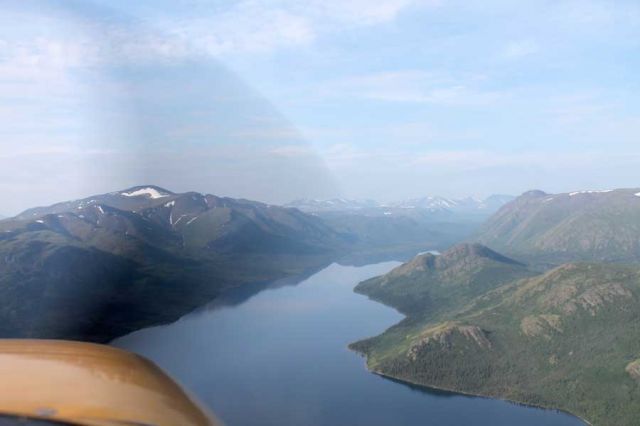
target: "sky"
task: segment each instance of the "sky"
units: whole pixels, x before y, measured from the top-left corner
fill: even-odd
[[[0,0],[0,200],[0,214],[15,214],[27,208],[148,183],[176,191],[198,191],[280,204],[298,198],[369,198],[386,201],[430,195],[457,197],[506,193],[515,195],[534,188],[551,192],[640,186],[640,2],[634,1],[378,0],[144,0],[74,1]]]

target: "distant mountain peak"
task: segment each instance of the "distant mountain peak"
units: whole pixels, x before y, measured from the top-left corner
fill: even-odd
[[[521,197],[535,198],[548,196],[549,194],[541,190],[529,190],[521,195]]]
[[[417,256],[410,261],[393,270],[387,275],[392,276],[404,275],[426,270],[441,271],[451,268],[465,269],[472,265],[481,265],[496,264],[509,265],[509,267],[524,267],[524,265],[512,259],[500,254],[481,244],[475,243],[462,243],[452,247],[440,255],[435,255],[431,253],[422,254]]]
[[[400,201],[382,203],[374,200],[364,199],[353,199],[337,198],[321,200],[317,199],[301,199],[290,202],[284,207],[294,207],[303,211],[316,213],[323,212],[365,212],[369,214],[392,215],[402,215],[413,214],[413,212],[433,214],[489,214],[497,210],[505,204],[516,198],[508,195],[492,195],[483,200],[476,197],[456,198],[449,198],[437,196],[427,196],[416,198],[411,198]]]
[[[493,261],[515,265],[520,265],[522,264],[497,252],[484,245],[477,243],[463,243],[454,246],[443,253],[438,259],[443,263],[457,262],[464,259],[479,258],[489,259]]]
[[[578,190],[556,193],[548,193],[541,190],[532,190],[525,192],[518,198],[521,199],[532,199],[548,197],[569,197],[592,196],[624,194],[637,192],[637,189],[625,189],[622,188],[618,189],[588,189]]]

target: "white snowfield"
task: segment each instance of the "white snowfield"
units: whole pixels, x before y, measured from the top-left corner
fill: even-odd
[[[134,191],[121,193],[121,195],[128,197],[146,196],[152,199],[163,198],[169,196],[169,194],[164,194],[153,188],[141,188]]]
[[[633,195],[637,196],[635,197],[640,197],[640,192]]]
[[[583,191],[580,191],[572,192],[568,195],[572,197],[576,195],[583,194],[602,193],[606,193],[613,192],[613,190],[587,190]]]

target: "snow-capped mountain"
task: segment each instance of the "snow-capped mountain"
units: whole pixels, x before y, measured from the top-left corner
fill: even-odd
[[[427,196],[425,197],[408,199],[388,205],[391,207],[411,209],[423,209],[435,212],[438,211],[445,211],[454,209],[459,205],[459,200],[436,196]]]
[[[460,198],[448,198],[436,196],[429,196],[405,200],[391,205],[392,207],[422,209],[434,212],[450,211],[456,213],[479,213],[483,212],[490,213],[496,211],[505,204],[513,200],[515,197],[507,195],[492,195],[484,199],[472,197]]]
[[[309,215],[301,210],[195,192],[175,193],[157,186],[146,185],[27,210],[17,216],[0,221],[0,282],[13,284],[0,286],[0,296],[7,307],[0,317],[0,336],[8,337],[8,326],[13,336],[84,339],[106,341],[141,327],[175,320],[185,313],[210,300],[225,289],[246,283],[264,282],[318,268],[346,255],[360,256],[401,255],[447,246],[468,236],[475,225],[444,210],[445,216],[432,213],[427,206],[451,209],[460,203],[442,199],[423,199],[419,208],[392,207],[375,202],[340,199],[298,202],[303,209],[334,209]],[[51,329],[48,322],[23,321],[13,324],[13,312],[20,312],[21,318],[56,318],[56,329]],[[90,317],[86,308],[101,306],[98,317]],[[27,292],[35,303],[25,304],[21,295]]]
[[[271,250],[275,247],[282,251],[286,246],[294,252],[304,249],[317,250],[335,246],[339,237],[321,221],[317,218],[299,211],[252,201],[222,197],[194,192],[175,193],[159,187],[148,185],[56,204],[46,207],[32,208],[4,222],[0,229],[7,234],[18,233],[25,229],[48,230],[83,241],[90,239],[92,243],[103,242],[106,247],[117,246],[121,252],[128,242],[133,240],[150,244],[163,250],[190,248],[205,248],[229,251],[245,250],[244,244],[253,244],[252,251]]]
[[[295,210],[252,201],[191,192],[175,193],[156,186],[147,185],[28,210],[14,217],[0,221],[0,296],[6,309],[0,313],[0,336],[79,339],[105,342],[141,327],[172,321],[215,297],[222,290],[245,283],[266,282],[324,266],[353,244],[318,217]],[[55,318],[54,328],[49,321],[31,321],[35,318]],[[31,303],[24,303],[24,294],[29,295]],[[15,311],[24,319],[16,321]]]
[[[372,200],[363,200],[339,198],[322,200],[316,199],[302,199],[286,204],[285,207],[294,207],[306,212],[316,213],[339,212],[375,214],[389,215],[412,211],[418,211],[422,213],[445,213],[490,214],[496,211],[501,207],[515,198],[508,195],[493,195],[484,199],[470,197],[464,198],[449,198],[437,196],[428,196],[409,199],[397,202],[383,203]]]

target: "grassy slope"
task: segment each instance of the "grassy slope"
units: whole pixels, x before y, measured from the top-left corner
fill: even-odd
[[[433,317],[437,312],[448,310],[502,284],[531,274],[524,265],[502,256],[480,245],[474,244],[462,244],[452,248],[439,257],[428,253],[418,256],[411,261],[383,276],[370,279],[356,286],[355,291],[366,295],[373,299],[394,307],[406,315],[425,316]]]
[[[186,313],[216,297],[220,291],[246,283],[266,282],[285,277],[303,274],[308,270],[322,267],[330,261],[329,255],[301,255],[284,253],[221,253],[217,251],[177,251],[170,247],[164,249],[147,245],[136,239],[119,239],[94,231],[85,242],[48,229],[22,233],[0,240],[0,297],[3,302],[1,312],[0,336],[71,339],[105,342],[140,328],[175,321]]]
[[[421,384],[567,410],[584,418],[597,425],[635,425],[640,417],[640,389],[635,361],[640,355],[640,268],[631,266],[583,263],[564,265],[545,274],[503,285],[473,300],[462,309],[450,309],[433,314],[410,314],[409,318],[378,337],[353,344],[352,348],[367,355],[369,368],[383,374]]]
[[[640,259],[640,197],[636,196],[637,189],[622,189],[604,193],[564,194],[546,194],[534,191],[525,194],[502,208],[485,223],[473,239],[494,249],[513,257],[531,262],[557,264],[575,261],[600,261],[633,262]]]

